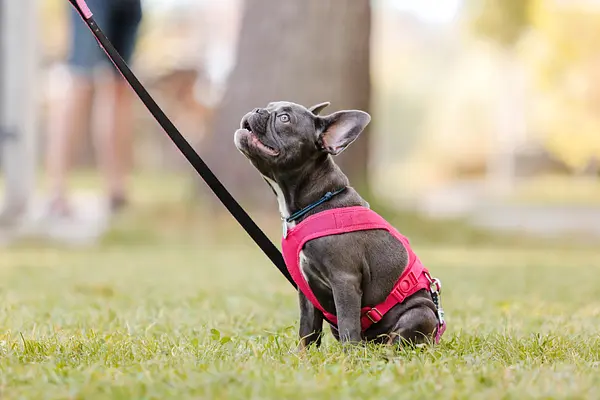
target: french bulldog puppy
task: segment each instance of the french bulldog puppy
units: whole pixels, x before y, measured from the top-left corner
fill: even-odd
[[[368,203],[351,187],[348,178],[335,163],[332,157],[338,155],[357,139],[372,117],[368,113],[356,110],[339,111],[325,116],[318,115],[329,103],[323,103],[307,108],[293,102],[270,102],[266,108],[257,108],[245,115],[234,137],[235,146],[259,172],[275,193],[284,225],[284,232],[311,215],[329,209],[356,206],[369,207]],[[300,253],[300,267],[303,275],[324,310],[337,316],[337,327],[332,325],[331,330],[335,338],[343,343],[357,343],[363,341],[393,344],[408,342],[416,344],[430,340],[438,325],[437,310],[429,290],[420,290],[395,306],[378,321],[363,332],[361,328],[361,308],[381,303],[388,296],[407,265],[408,252],[404,245],[385,230],[365,230],[317,238],[307,242]],[[299,290],[300,320],[300,349],[312,344],[320,345],[324,315]],[[336,192],[343,186],[346,190],[317,206],[295,221],[286,223],[285,219],[295,212],[315,203],[328,192]]]

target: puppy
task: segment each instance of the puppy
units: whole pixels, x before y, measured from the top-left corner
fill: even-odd
[[[309,108],[290,102],[272,102],[265,108],[257,108],[245,115],[234,137],[236,147],[260,173],[276,195],[283,224],[282,247],[287,266],[299,289],[300,321],[300,349],[312,344],[320,345],[324,318],[329,321],[334,337],[342,343],[357,343],[363,341],[393,344],[408,342],[416,344],[439,338],[446,327],[439,301],[439,281],[431,277],[411,248],[408,240],[370,209],[368,204],[350,185],[347,177],[334,162],[332,156],[338,155],[357,139],[372,118],[368,113],[356,110],[339,111],[325,116],[318,115],[329,103],[322,103]]]

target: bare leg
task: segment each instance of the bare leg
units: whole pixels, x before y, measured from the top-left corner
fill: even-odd
[[[132,127],[133,123],[132,106],[132,96],[131,89],[120,77],[110,73],[101,83],[102,105],[96,139],[96,144],[99,166],[104,178],[107,192],[111,202],[111,208],[115,211],[125,204],[127,195],[126,190],[128,176],[132,162]]]
[[[73,74],[64,98],[54,101],[50,116],[49,133],[46,157],[46,165],[50,188],[52,195],[52,211],[62,214],[68,213],[67,194],[67,176],[70,168],[74,141],[79,138],[88,125],[90,119],[93,96],[93,83],[91,79]]]

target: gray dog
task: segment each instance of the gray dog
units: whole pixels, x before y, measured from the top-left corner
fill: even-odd
[[[249,159],[275,193],[283,221],[283,242],[286,264],[299,288],[300,320],[300,348],[321,342],[323,319],[330,320],[333,336],[343,343],[370,341],[380,343],[422,343],[434,337],[438,340],[445,326],[439,300],[439,281],[430,277],[403,237],[370,210],[368,204],[349,184],[348,179],[330,157],[340,154],[357,138],[370,121],[369,113],[356,110],[339,111],[326,116],[318,115],[330,103],[322,103],[309,108],[290,102],[272,102],[265,108],[257,108],[245,115],[235,135],[235,144],[239,151]],[[420,266],[418,271],[407,278],[405,273]],[[404,284],[407,291],[404,296],[399,295]],[[319,228],[325,233],[313,234]],[[286,250],[286,244],[295,240]]]

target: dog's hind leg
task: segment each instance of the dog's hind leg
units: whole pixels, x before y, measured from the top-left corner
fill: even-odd
[[[432,338],[438,323],[437,318],[433,310],[427,306],[421,305],[408,310],[401,315],[393,329],[388,340],[388,344],[403,345],[401,344],[410,343],[414,345],[429,342]]]
[[[321,343],[323,321],[324,317],[321,311],[314,307],[314,305],[299,291],[300,315],[300,324],[299,328],[300,342],[297,350],[302,350],[314,343],[318,348]]]

